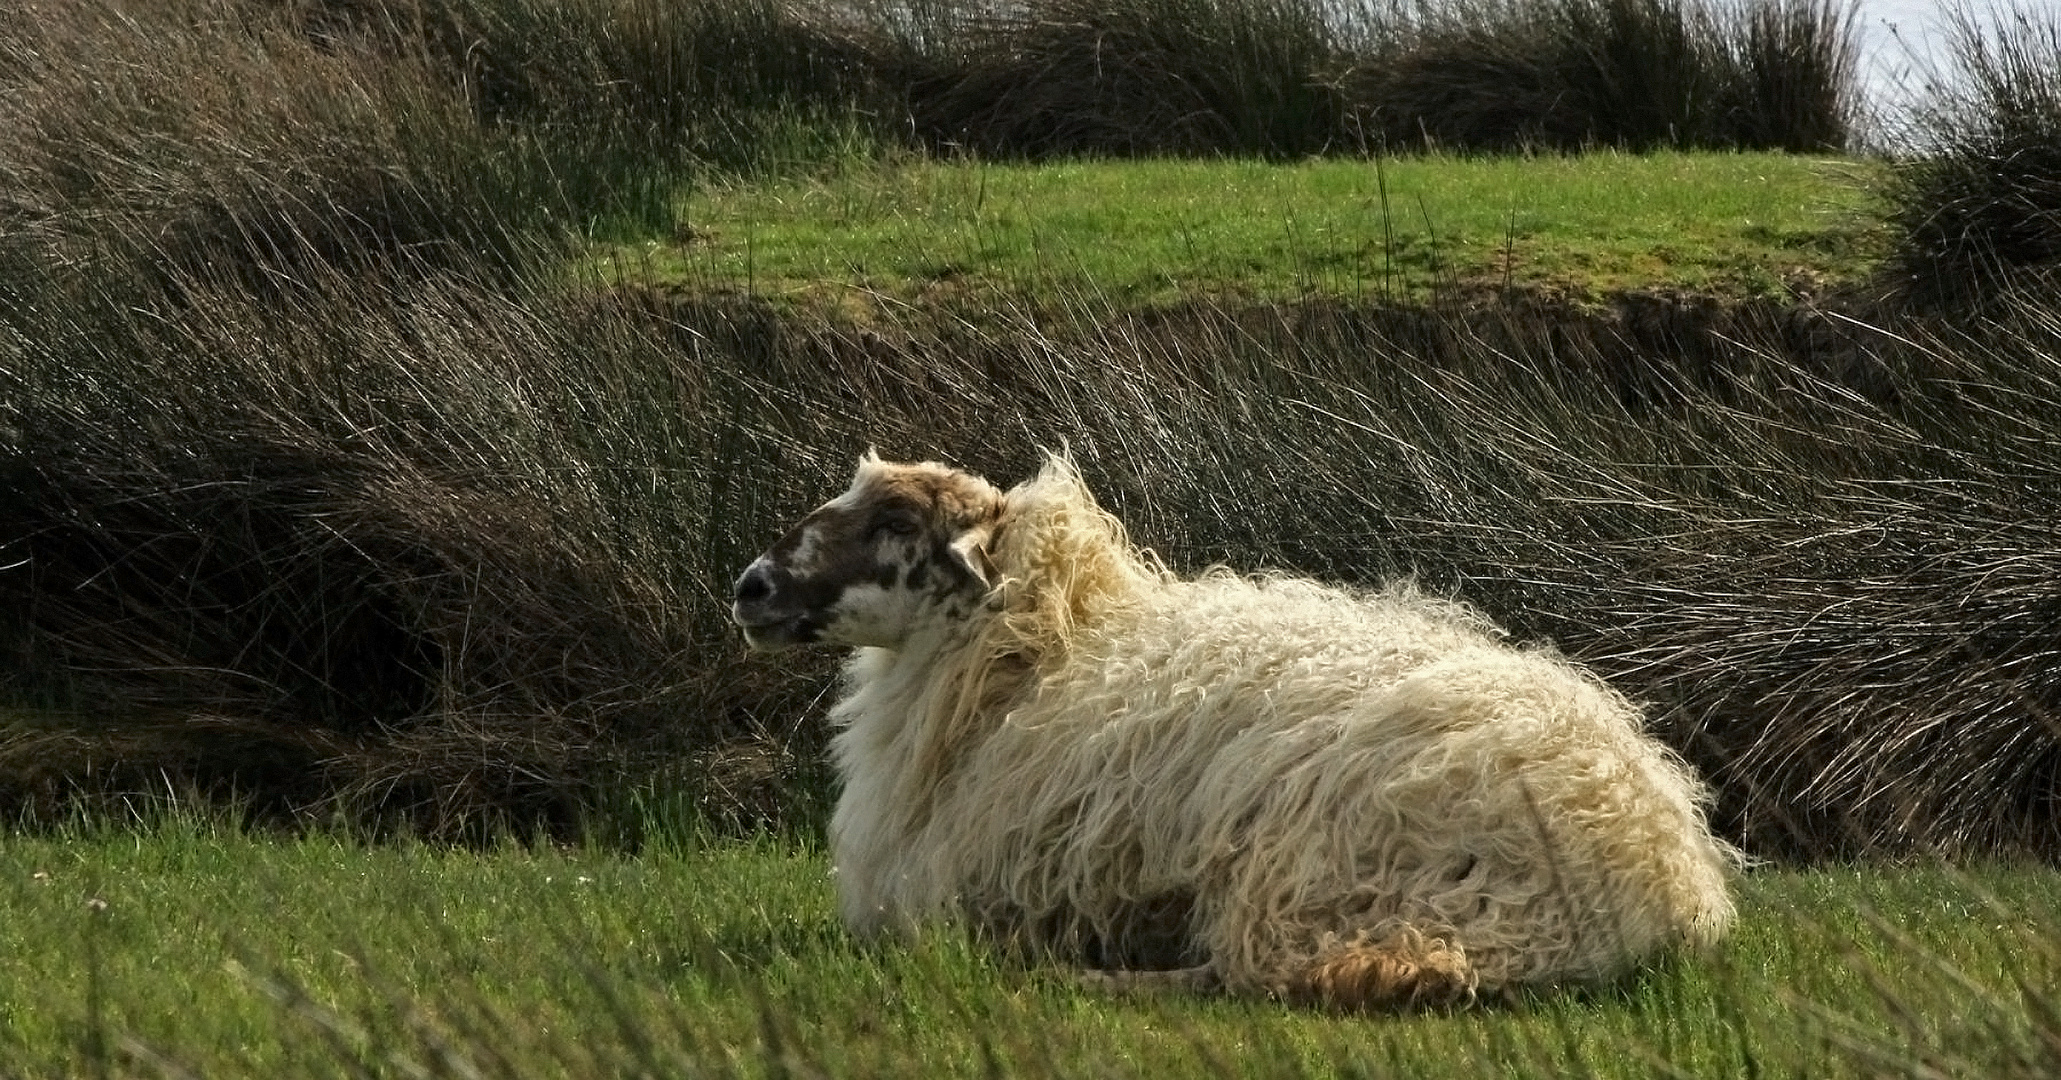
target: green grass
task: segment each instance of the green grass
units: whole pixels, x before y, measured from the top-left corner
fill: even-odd
[[[774,841],[681,844],[631,857],[590,848],[506,846],[478,853],[408,843],[368,847],[322,835],[272,840],[212,826],[176,824],[11,837],[0,857],[0,1074],[237,1075],[553,1075],[913,1075],[1379,1075],[1872,1076],[1922,1062],[1949,1073],[2031,1067],[2037,1009],[2053,1000],[2016,988],[2053,986],[2056,870],[2000,866],[1961,872],[1922,868],[1756,873],[1742,884],[1740,931],[1715,954],[1677,956],[1618,987],[1537,996],[1493,1009],[1417,1017],[1340,1018],[1263,1003],[1177,997],[1107,1000],[1077,988],[1063,971],[1003,962],[947,933],[914,945],[856,945],[837,927],[825,859],[808,845]]]
[[[1518,158],[1428,157],[1367,160],[1312,160],[1286,165],[1234,160],[1077,161],[1035,165],[917,160],[804,181],[705,188],[686,198],[678,236],[612,249],[611,256],[665,280],[836,304],[878,295],[904,301],[974,292],[1052,298],[1089,290],[1122,307],[1207,298],[1277,300],[1317,294],[1362,299],[1401,299],[1511,287],[1587,301],[1640,288],[1754,297],[1859,280],[1875,265],[1886,241],[1873,186],[1882,168],[1864,160],[1757,153],[1665,153]]]

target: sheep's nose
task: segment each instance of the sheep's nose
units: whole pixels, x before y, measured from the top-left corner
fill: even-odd
[[[733,588],[733,601],[739,605],[749,605],[763,602],[771,597],[773,587],[770,570],[762,563],[753,563],[737,580]]]

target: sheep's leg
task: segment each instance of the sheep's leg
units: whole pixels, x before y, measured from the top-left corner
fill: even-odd
[[[1338,944],[1324,951],[1283,990],[1283,997],[1339,1010],[1366,1010],[1434,1008],[1473,1000],[1478,977],[1460,946],[1412,931],[1376,942],[1360,941]]]
[[[1123,969],[1089,970],[1079,973],[1079,982],[1084,988],[1098,992],[1117,995],[1168,991],[1194,993],[1207,993],[1220,988],[1220,978],[1212,965],[1205,964],[1194,967],[1168,970],[1133,970]]]

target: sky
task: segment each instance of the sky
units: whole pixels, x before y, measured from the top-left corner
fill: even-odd
[[[1928,73],[1949,74],[1943,47],[1944,22],[1941,11],[1946,5],[1936,0],[1861,0],[1857,3],[1862,56],[1862,86],[1868,105],[1877,117],[1876,134],[1892,136],[1899,126],[1898,116],[1923,87]],[[2061,0],[2014,0],[2019,10],[2045,10],[2061,18]],[[1978,14],[1988,10],[1993,0],[1974,0]]]
[[[1912,65],[1913,57],[1936,59],[1940,4],[1934,0],[1860,0],[1859,11],[1866,80],[1871,93],[1887,93]]]

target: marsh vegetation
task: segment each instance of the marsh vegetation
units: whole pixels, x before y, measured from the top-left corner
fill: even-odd
[[[0,799],[9,816],[10,913],[38,912],[41,864],[119,865],[103,825],[165,802],[235,808],[240,839],[193,844],[140,825],[135,845],[177,865],[321,856],[362,876],[393,860],[473,860],[532,882],[552,859],[670,877],[628,887],[683,897],[706,879],[819,874],[808,841],[827,794],[816,723],[835,658],[775,663],[742,654],[723,617],[724,584],[782,523],[840,486],[859,450],[947,459],[1013,482],[1043,446],[1066,444],[1137,537],[1180,566],[1275,567],[1365,584],[1409,574],[1597,667],[1650,705],[1654,727],[1718,785],[1723,828],[1761,856],[1804,867],[1864,857],[2051,860],[2061,842],[2061,547],[2061,311],[2051,287],[2061,238],[2055,29],[2036,19],[1971,20],[1957,50],[1973,90],[1936,101],[1900,157],[1858,157],[1843,9],[1793,0],[1711,9],[1664,0],[1582,0],[1353,8],[1264,0],[848,5],[815,13],[754,0],[34,1],[0,14]],[[1503,1070],[1566,1059],[1605,1073],[1665,1036],[1640,1022],[1695,996],[1714,1020],[1764,1006],[1777,967],[1816,1026],[1795,1052],[1694,1034],[1660,1061],[1978,1071],[2034,1058],[2051,1014],[2051,918],[2030,902],[2048,871],[2014,866],[2001,877],[1787,870],[1747,882],[1750,931],[1733,959],[1693,959],[1636,987],[1486,1018],[1438,1018],[1385,1037],[1457,1040]],[[795,921],[726,946],[720,995],[762,994],[729,1028],[673,1027],[687,954],[634,953],[669,975],[538,975],[553,1001],[621,991],[613,1045],[750,1073],[812,1063],[863,1072],[964,1024],[943,1002],[1004,1017],[997,1044],[937,1050],[941,1061],[1036,1072],[1037,1032],[1067,1024],[1255,1025],[1198,1002],[1119,1011],[955,949],[882,958],[835,944],[808,891],[818,882],[680,899],[685,941],[745,909]],[[68,892],[47,937],[74,965],[51,1001],[101,1001],[89,1018],[15,1027],[7,1069],[43,1073],[84,1047],[136,1073],[224,1061],[148,1030],[150,899],[110,901],[103,923]],[[236,959],[270,1022],[361,1008],[337,1071],[382,1074],[500,1030],[439,1011],[502,999],[425,991],[434,973],[362,1001],[217,926],[192,955]],[[1935,1025],[1925,976],[1825,990],[1856,895],[1889,924],[1957,888],[1962,918],[2031,928],[1974,937],[2010,963],[1963,961],[1938,926],[1891,950],[1902,970],[1973,972],[1983,1019]],[[794,1043],[793,1016],[840,1013],[911,963],[979,994],[910,991],[925,1021]],[[1268,1014],[1264,1073],[1359,1059],[1334,1021]],[[1793,902],[1839,930],[1815,945],[1782,937],[1779,909]],[[1138,1072],[1211,1043],[1139,1035]],[[681,846],[755,870],[625,861]],[[505,1073],[584,1071],[551,1051],[510,1060]],[[34,966],[15,966],[2,1001],[33,1001]],[[1595,1052],[1575,1033],[1623,1027],[1630,1042]],[[1512,34],[1565,45],[1512,56]]]

